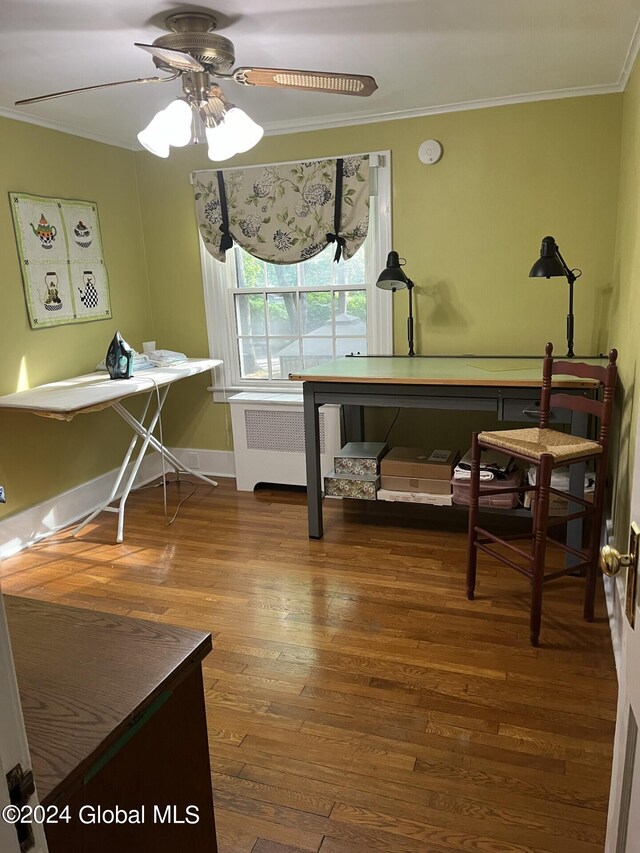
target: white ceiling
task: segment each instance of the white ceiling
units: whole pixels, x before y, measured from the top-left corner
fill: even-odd
[[[137,147],[136,133],[181,90],[179,81],[158,85],[131,85],[71,96],[23,108],[14,107],[15,100],[59,90],[157,74],[150,56],[133,45],[134,41],[150,42],[165,32],[161,23],[169,12],[210,9],[220,21],[218,31],[235,43],[236,65],[258,65],[372,74],[380,87],[369,99],[305,92],[253,89],[225,82],[227,98],[242,107],[270,132],[331,126],[384,118],[418,115],[496,103],[621,90],[635,56],[640,0],[351,0],[233,0],[213,0],[214,8],[185,3],[127,0],[0,0],[0,113],[129,147]]]

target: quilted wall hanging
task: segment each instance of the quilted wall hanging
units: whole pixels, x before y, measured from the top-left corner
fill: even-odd
[[[111,318],[110,298],[107,271],[104,263],[97,205],[92,202],[43,197],[10,191],[9,195],[22,274],[27,311],[31,328],[36,329],[53,326]]]

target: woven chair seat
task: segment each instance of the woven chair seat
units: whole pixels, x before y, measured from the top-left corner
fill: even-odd
[[[527,428],[489,432],[481,432],[478,437],[481,443],[509,453],[519,454],[538,461],[544,454],[550,454],[554,459],[554,463],[564,462],[582,457],[599,455],[602,451],[601,445],[597,442],[546,428],[531,427]]]

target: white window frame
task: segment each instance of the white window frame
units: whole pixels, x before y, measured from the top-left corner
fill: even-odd
[[[222,359],[223,365],[216,370],[214,401],[224,401],[229,393],[283,391],[299,393],[301,383],[287,380],[266,380],[242,379],[239,374],[239,358],[236,348],[235,319],[231,312],[231,301],[228,297],[228,290],[237,287],[234,252],[228,252],[224,264],[213,258],[200,237],[200,250],[206,320],[210,358]],[[375,287],[377,277],[386,264],[387,256],[392,247],[391,210],[391,168],[390,151],[370,152],[371,205],[369,230],[374,238],[373,251],[369,253],[366,271],[367,313],[367,351],[371,354],[389,355],[393,350],[392,293]]]

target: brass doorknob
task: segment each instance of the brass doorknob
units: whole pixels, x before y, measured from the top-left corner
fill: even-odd
[[[633,560],[631,554],[622,554],[612,546],[606,545],[601,548],[599,562],[600,568],[605,575],[610,576],[615,576],[620,572],[621,568],[629,566]]]

